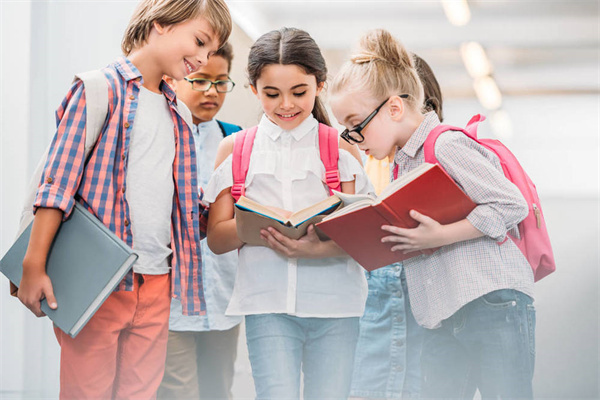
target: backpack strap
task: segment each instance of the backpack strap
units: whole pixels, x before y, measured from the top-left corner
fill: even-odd
[[[428,135],[423,145],[425,162],[433,164],[439,163],[435,155],[435,144],[439,136],[446,131],[458,131],[463,133],[472,139],[478,142],[477,130],[479,123],[485,120],[485,116],[478,114],[471,118],[465,129],[448,125],[443,125],[441,124],[434,128]],[[394,179],[397,179],[398,173],[398,166],[394,165]]]
[[[232,124],[226,123],[222,121],[218,120],[216,120],[217,123],[223,135],[223,137],[226,137],[234,133],[242,130],[243,129],[239,126]]]
[[[86,128],[85,151],[85,158],[87,159],[99,137],[106,119],[108,112],[108,99],[107,80],[102,70],[92,70],[75,75],[74,81],[81,80],[84,85],[86,101]]]
[[[87,161],[99,137],[108,114],[108,82],[102,70],[94,70],[75,75],[73,82],[80,80],[83,82],[85,93],[86,106],[85,147],[84,159]],[[26,195],[21,215],[17,237],[26,229],[33,220],[33,205],[40,183],[51,145],[50,143],[43,154],[34,171],[26,190]]]
[[[258,126],[237,132],[234,138],[234,144],[232,156],[232,163],[233,185],[231,189],[231,194],[236,202],[245,192],[245,182],[248,171],[253,144]],[[341,181],[338,167],[339,153],[338,145],[339,141],[337,130],[328,126],[323,124],[319,124],[319,145],[320,157],[325,167],[325,179],[331,194],[333,190],[341,191]]]
[[[341,191],[341,180],[338,167],[339,155],[339,139],[337,130],[319,122],[319,145],[320,157],[325,169],[325,182],[329,188],[330,194],[332,194],[332,190]]]
[[[234,143],[232,157],[232,164],[233,184],[231,190],[231,194],[236,202],[241,196],[245,194],[245,182],[248,171],[253,144],[258,127],[257,125],[255,127],[237,132],[234,138]]]

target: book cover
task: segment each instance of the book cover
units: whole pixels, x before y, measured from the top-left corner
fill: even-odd
[[[380,229],[382,225],[392,225],[405,228],[415,228],[419,224],[409,216],[409,211],[413,209],[432,218],[442,224],[448,224],[464,219],[476,206],[470,198],[465,194],[445,171],[438,164],[424,164],[391,183],[377,198],[370,198],[364,195],[356,195],[338,194],[344,203],[344,207],[326,217],[316,226],[341,247],[365,269],[372,270],[422,254],[432,254],[435,249],[409,253],[392,252],[393,243],[382,243],[380,239],[391,234]]]
[[[324,200],[296,212],[292,212],[262,205],[249,199],[242,195],[235,205],[235,209],[236,227],[239,239],[246,243],[252,245],[264,246],[265,244],[260,235],[260,230],[273,227],[286,236],[293,239],[298,239],[306,234],[308,227],[319,222],[327,215],[339,208],[341,204],[341,200],[336,196],[331,196]],[[316,231],[323,240],[327,238]]]
[[[58,306],[56,310],[50,309],[46,301],[42,301],[41,310],[62,330],[74,338],[128,272],[138,257],[128,246],[79,203],[75,203],[74,209],[69,218],[60,225],[49,252],[47,262],[47,271],[52,283]],[[0,271],[18,287],[22,276],[22,262],[28,246],[32,224],[30,224],[11,247],[0,261]]]

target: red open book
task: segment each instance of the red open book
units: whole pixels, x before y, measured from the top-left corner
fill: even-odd
[[[340,193],[335,193],[344,202],[344,207],[324,218],[317,226],[321,230],[341,247],[365,269],[372,270],[422,254],[432,254],[436,249],[405,254],[391,251],[392,243],[382,243],[381,238],[391,234],[380,229],[382,225],[391,225],[407,228],[414,228],[419,224],[409,216],[409,211],[413,209],[432,218],[442,224],[449,224],[463,219],[477,206],[458,186],[453,180],[439,165],[426,163],[389,184],[377,198],[364,195],[351,195]]]

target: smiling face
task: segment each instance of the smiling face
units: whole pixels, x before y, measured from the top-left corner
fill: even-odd
[[[256,86],[251,86],[253,91],[261,103],[263,110],[269,119],[284,130],[290,130],[295,128],[311,115],[317,95],[319,95],[323,87],[324,83],[317,84],[316,76],[305,73],[303,69],[295,65],[271,64],[263,68],[256,82]]]
[[[177,82],[177,97],[187,105],[191,112],[195,124],[212,120],[222,106],[227,93],[220,93],[216,91],[215,85],[211,85],[210,89],[204,92],[193,90],[190,82],[184,80]],[[198,78],[212,80],[210,81],[224,80],[228,80],[228,74],[229,64],[223,57],[214,55],[210,57],[206,65],[201,67],[194,73],[187,76],[191,79]]]
[[[384,104],[376,115],[361,132],[364,138],[363,142],[357,144],[361,150],[377,159],[383,159],[391,153],[394,148],[398,145],[398,127],[393,118],[392,108],[395,106],[391,100]],[[357,125],[364,121],[367,116],[381,104],[381,101],[372,98],[368,93],[360,92],[350,92],[344,91],[337,93],[331,97],[330,104],[334,115],[339,123],[350,130]]]
[[[186,76],[193,73],[207,63],[208,57],[216,51],[219,45],[217,37],[208,21],[200,16],[172,26],[162,26],[155,21],[151,36],[149,42],[155,50],[155,60],[162,75],[167,75],[177,80],[181,80]]]

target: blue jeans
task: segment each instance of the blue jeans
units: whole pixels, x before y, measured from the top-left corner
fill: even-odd
[[[477,388],[483,399],[533,399],[532,381],[535,359],[535,311],[531,297],[510,288],[491,292],[467,304],[445,321],[439,329],[427,330],[423,346],[422,365],[423,380],[421,393],[423,398],[472,399]]]
[[[246,315],[246,332],[248,349],[256,391],[257,399],[298,399],[300,395],[300,384],[301,368],[304,375],[304,399],[346,399],[349,393],[355,349],[358,336],[359,318],[303,318],[282,314]]]
[[[420,361],[423,337],[425,329],[419,326],[412,315],[404,271],[401,263],[397,263],[366,273],[369,290],[365,312],[360,321],[360,333],[356,353],[350,396],[366,398],[402,399],[419,397],[421,374]]]

